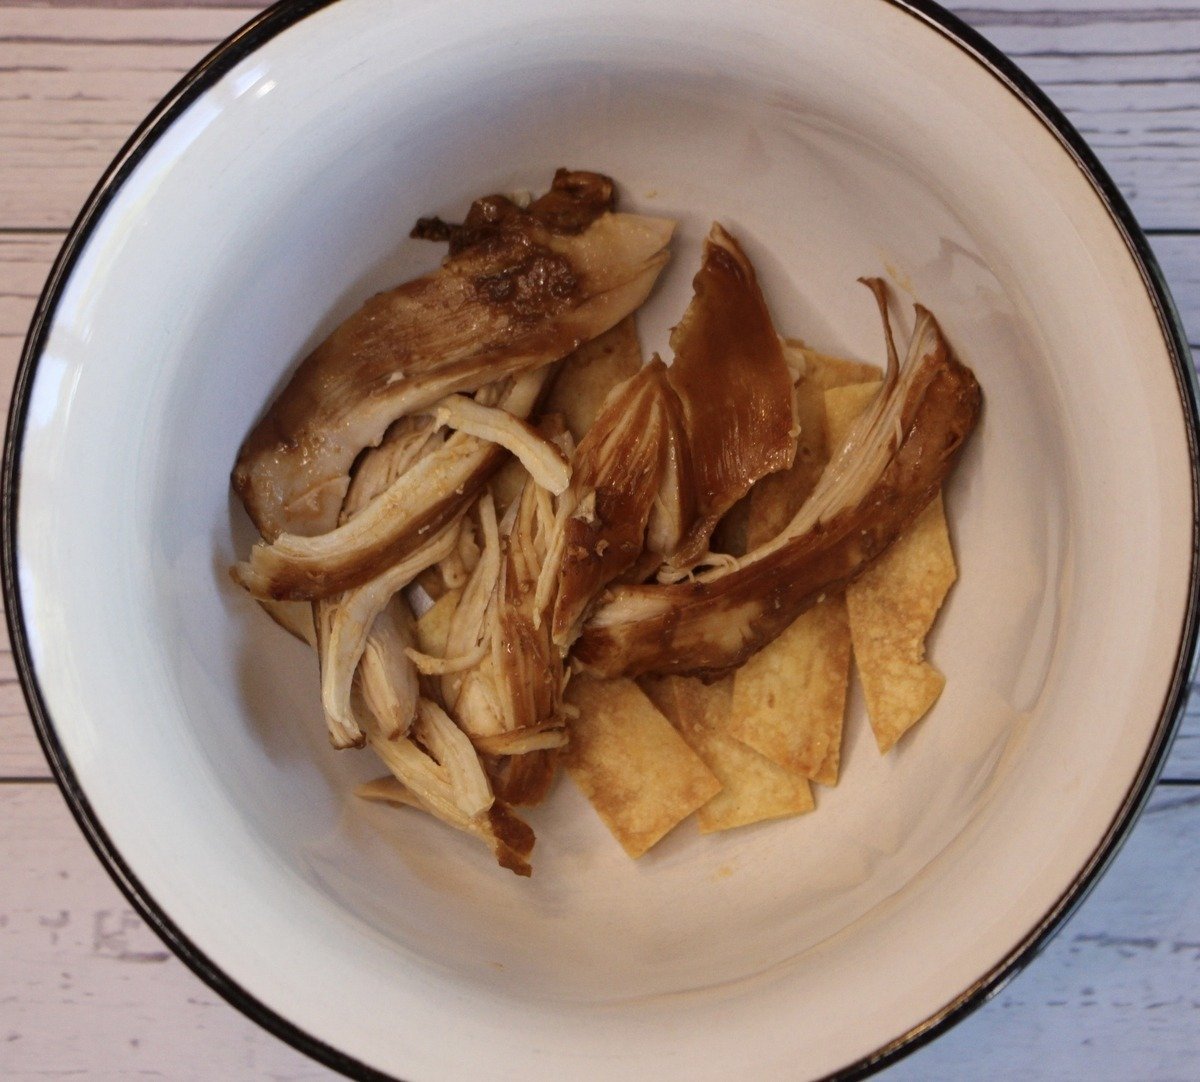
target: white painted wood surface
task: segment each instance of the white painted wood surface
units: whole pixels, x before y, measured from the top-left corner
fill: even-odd
[[[0,639],[0,1079],[117,1078],[147,1075],[176,1079],[324,1079],[334,1077],[238,1015],[189,973],[136,918],[89,851],[52,783],[28,720],[6,641]],[[1200,694],[1193,694],[1178,742],[1148,812],[1106,878],[1040,958],[992,1001],[945,1036],[884,1074],[890,1082],[924,1079],[1200,1079]],[[63,0],[24,4],[0,4],[0,395],[7,402],[26,324],[63,234],[108,160],[155,102],[210,46],[258,10],[253,0]],[[950,7],[1016,59],[1086,134],[1148,229],[1195,346],[1200,343],[1200,0],[982,0]]]

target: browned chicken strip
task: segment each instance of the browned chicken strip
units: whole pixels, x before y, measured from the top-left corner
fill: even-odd
[[[362,449],[378,444],[389,424],[450,394],[548,365],[615,324],[643,303],[668,257],[665,249],[675,225],[670,220],[612,212],[610,182],[595,175],[560,172],[551,191],[525,211],[498,195],[477,202],[462,227],[446,227],[452,253],[439,270],[372,298],[302,362],[294,376],[245,441],[233,473],[233,483],[255,525],[268,541],[284,532],[308,537],[334,528],[347,489],[351,464]]]
[[[571,485],[560,508],[560,527],[548,562],[557,575],[557,593],[553,608],[553,637],[564,652],[573,641],[588,607],[608,584],[635,564],[643,552],[647,525],[662,479],[666,459],[669,415],[666,404],[672,393],[666,383],[666,368],[657,358],[615,390],[575,452]]]
[[[676,567],[688,568],[704,554],[717,521],[764,475],[790,467],[796,450],[796,418],[791,375],[753,268],[735,239],[715,222],[705,243],[702,265],[694,280],[694,298],[671,337],[674,360],[667,377],[681,404],[690,461],[690,475],[674,483],[677,491],[690,484],[693,516],[670,563]]]
[[[462,514],[509,455],[499,444],[464,432],[457,432],[400,471],[350,518],[326,533],[313,537],[283,533],[270,542],[256,542],[248,560],[234,567],[235,578],[258,598],[322,599],[367,582],[391,564],[407,557],[444,525]],[[548,369],[519,376],[500,399],[498,406],[518,419],[528,416],[540,394]],[[364,461],[369,464],[375,460],[369,454]]]
[[[841,588],[877,559],[935,495],[978,418],[982,397],[973,373],[954,357],[932,314],[918,305],[916,327],[903,368],[897,366],[880,282],[870,281],[881,301],[889,347],[889,372],[877,401],[869,408],[827,468],[813,494],[778,537],[728,565],[675,585],[618,586],[591,617],[573,651],[579,665],[604,678],[658,672],[717,676],[738,665],[788,627],[798,615],[826,593]]]

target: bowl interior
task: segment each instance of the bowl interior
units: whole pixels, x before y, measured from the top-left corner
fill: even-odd
[[[233,64],[152,144],[97,225],[62,294],[33,385],[24,435],[19,526],[19,581],[36,672],[59,739],[101,823],[152,897],[214,964],[288,1021],[363,1062],[406,1078],[455,1077],[486,1064],[492,1076],[725,1077],[734,1063],[817,1076],[872,1052],[942,1009],[1010,951],[1072,885],[1116,815],[1156,733],[1182,629],[1191,555],[1191,476],[1179,388],[1157,315],[1125,242],[1096,193],[1050,130],[977,60],[919,17],[883,0],[791,4],[445,4],[362,1],[319,9]],[[532,882],[499,871],[479,846],[422,817],[354,802],[351,786],[381,772],[366,753],[333,753],[323,733],[314,660],[233,588],[225,572],[252,534],[227,485],[238,443],[299,358],[371,293],[435,266],[441,250],[406,236],[418,215],[460,216],[477,194],[543,188],[557,165],[604,170],[618,179],[623,208],[679,218],[673,261],[639,319],[645,351],[669,354],[666,334],[686,306],[703,236],[715,218],[740,238],[758,269],[780,331],[824,350],[882,361],[878,319],[856,276],[881,273],[933,310],[984,388],[985,416],[946,494],[960,574],[929,646],[948,683],[937,707],[889,758],[880,758],[854,692],[837,789],[819,789],[817,814],[703,838],[685,824],[640,862],[629,862],[567,780],[530,819],[539,836]]]

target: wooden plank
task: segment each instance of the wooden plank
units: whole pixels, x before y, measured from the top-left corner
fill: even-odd
[[[337,1077],[266,1033],[225,1004],[176,960],[132,911],[86,845],[55,788],[48,785],[0,785],[0,866],[6,870],[0,881],[0,1065],[0,1075],[11,1082],[79,1075],[107,1078],[158,1075],[165,1078],[202,1077],[214,1079],[268,1078],[296,1082]]]
[[[1195,228],[1200,222],[1200,100],[1195,88],[1200,77],[1200,3],[1059,3],[1012,3],[981,6],[951,5],[965,19],[1014,59],[1050,96],[1086,138],[1130,202],[1143,225],[1156,228]]]
[[[1200,235],[1163,234],[1149,237],[1151,246],[1164,274],[1194,350],[1200,349]]]
[[[1091,896],[1039,958],[984,1007],[927,1048],[879,1076],[887,1082],[956,1082],[963,1079],[1049,1079],[1124,1082],[1133,1079],[1179,1082],[1200,1077],[1200,857],[1200,787],[1160,788],[1121,854]]]
[[[61,236],[17,235],[0,235],[0,407],[6,412],[26,330],[52,261],[62,241]],[[15,668],[5,627],[0,627],[0,778],[49,778],[49,770],[33,732]]]
[[[1172,749],[1162,775],[1166,780],[1200,780],[1200,680],[1193,683],[1190,696]]]
[[[251,13],[244,8],[144,11],[0,7],[0,207],[0,228],[67,227],[110,160],[148,112],[213,45],[247,20]]]
[[[62,235],[0,234],[0,405],[6,412],[26,333],[37,301],[53,261],[62,243]]]
[[[57,5],[0,8],[0,171],[0,227],[65,227],[116,150],[150,108],[209,47],[247,19],[253,9],[243,6],[189,8],[165,7],[152,13],[118,6],[103,10]],[[1158,228],[1200,228],[1200,96],[1195,92],[1200,64],[1200,0],[1169,6],[1081,4],[1069,4],[955,4],[949,5],[1011,55],[1044,87],[1092,143],[1146,226]]]
[[[49,779],[50,772],[33,730],[20,684],[16,676],[15,667],[7,637],[3,636],[0,640],[0,750],[0,779]]]
[[[0,1017],[0,1075],[15,1082],[86,1072],[102,1064],[106,1078],[158,1073],[177,1079],[184,1064],[189,1077],[310,1080],[334,1078],[226,1007],[166,951],[128,907],[91,854],[56,792],[48,785],[0,785],[0,864],[7,872],[0,880]],[[890,1082],[965,1078],[1182,1079],[1194,1077],[1200,962],[1200,787],[1162,789],[1104,881],[1050,947],[997,998],[949,1034],[883,1076]]]

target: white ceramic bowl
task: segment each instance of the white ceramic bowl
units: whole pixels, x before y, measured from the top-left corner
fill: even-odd
[[[349,1074],[410,1079],[627,1079],[810,1078],[884,1063],[978,1003],[1037,948],[1097,876],[1136,815],[1168,746],[1195,640],[1195,404],[1183,339],[1143,237],[1080,138],[1010,64],[931,4],[889,0],[610,0],[606,3],[346,0],[273,9],[212,54],[157,110],[105,177],[69,239],[38,310],[15,395],[6,463],[5,576],[15,649],[45,747],[86,834],[144,916],[215,988],[276,1033]],[[351,784],[376,772],[364,755],[332,753],[323,734],[313,662],[233,589],[224,571],[250,537],[227,483],[237,445],[293,363],[371,292],[432,266],[436,251],[405,236],[418,214],[460,215],[475,194],[541,187],[558,164],[612,172],[625,206],[681,219],[674,261],[641,320],[646,347],[659,350],[685,304],[706,224],[719,217],[744,240],[784,330],[822,348],[879,358],[877,320],[857,275],[883,272],[934,310],[985,389],[985,416],[950,486],[948,502],[962,571],[931,645],[950,682],[935,710],[892,757],[880,758],[853,703],[839,787],[820,791],[817,815],[705,838],[684,826],[639,864],[628,861],[568,783],[532,819],[540,837],[532,882],[498,871],[475,844],[419,817],[352,802]]]

